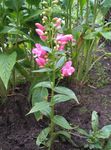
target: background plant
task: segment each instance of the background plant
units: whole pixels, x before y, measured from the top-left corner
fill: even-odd
[[[99,128],[99,120],[98,115],[96,111],[93,111],[92,114],[91,124],[92,128],[89,132],[88,134],[85,130],[84,130],[80,128],[76,130],[82,135],[84,135],[87,141],[87,145],[86,143],[85,148],[87,148],[95,150],[95,149],[100,150],[98,149],[104,150],[102,149],[106,150],[110,150],[111,148],[110,135],[111,137],[111,125],[107,125],[100,129]]]

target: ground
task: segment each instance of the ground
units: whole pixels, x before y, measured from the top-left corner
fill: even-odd
[[[47,126],[47,121],[48,120],[44,119],[37,123],[33,115],[27,116],[26,115],[30,109],[31,107],[27,97],[28,93],[28,86],[24,85],[16,87],[15,94],[13,95],[8,95],[8,99],[6,103],[5,104],[0,106],[0,150],[39,150],[35,143],[38,134],[43,128]],[[98,87],[98,84],[92,83],[86,86],[76,86],[73,84],[70,85],[70,88],[75,91],[76,94],[79,100],[80,104],[78,106],[77,104],[72,102],[63,104],[57,106],[56,111],[56,113],[61,114],[66,117],[69,122],[76,126],[77,125],[87,130],[91,128],[90,122],[91,124],[91,114],[93,110],[97,111],[100,118],[100,127],[107,124],[111,124],[111,70],[111,59],[109,58],[104,58],[104,60],[102,60],[102,66],[104,67],[107,74],[108,82],[106,82],[102,85]],[[63,142],[58,140],[56,142],[55,140],[54,150],[77,150],[74,146],[67,142]],[[79,145],[80,145],[82,140],[80,137],[76,137],[76,135],[72,137],[73,141],[77,142],[75,143]],[[105,79],[101,78],[100,82]],[[93,73],[92,76],[94,76]],[[99,75],[102,76],[102,74]]]

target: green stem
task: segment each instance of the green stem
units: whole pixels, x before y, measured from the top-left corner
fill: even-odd
[[[87,0],[86,6],[87,4],[86,9],[86,23],[88,26],[88,22],[89,12],[89,0]]]

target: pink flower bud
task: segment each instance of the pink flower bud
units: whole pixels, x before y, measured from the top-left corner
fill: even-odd
[[[45,27],[39,23],[35,23],[35,26],[39,29],[43,31],[45,31]]]
[[[42,41],[46,41],[47,40],[47,36],[41,35],[40,38]]]
[[[41,29],[37,29],[35,30],[38,35],[40,36],[44,35],[44,33]]]
[[[37,58],[35,60],[39,67],[42,68],[45,66],[47,62],[46,59],[45,59],[41,57]]]
[[[62,76],[67,77],[67,76],[71,76],[75,71],[75,69],[76,68],[72,67],[72,61],[67,61],[69,62],[66,62],[64,66],[63,66],[61,70],[62,74]]]

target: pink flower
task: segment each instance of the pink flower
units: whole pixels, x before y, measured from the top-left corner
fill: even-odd
[[[39,23],[35,23],[35,26],[39,29],[43,31],[45,31],[45,27]]]
[[[40,58],[36,58],[35,60],[39,67],[42,68],[45,66],[47,62],[45,58],[39,57]]]
[[[73,41],[73,36],[70,34],[65,35],[61,34],[58,34],[56,38],[56,39],[58,43],[63,45],[68,43],[70,41],[74,42]]]
[[[32,49],[32,52],[35,56],[40,57],[44,57],[47,53],[42,47],[40,44],[35,44],[35,48]]]
[[[53,19],[55,21],[55,25],[54,26],[58,29],[60,29],[61,28],[62,20],[61,18],[57,18],[57,17]]]
[[[35,30],[36,32],[39,36],[43,36],[44,34],[44,33],[41,29],[37,29]]]
[[[36,33],[40,36],[40,39],[44,41],[47,40],[47,36],[45,36],[45,33],[40,29],[36,29]]]
[[[46,41],[47,40],[47,36],[41,35],[40,38],[42,41]]]
[[[75,69],[76,68],[72,67],[72,61],[67,61],[69,62],[66,62],[64,66],[63,66],[61,70],[62,74],[62,76],[67,77],[67,76],[71,76],[75,71]]]
[[[66,45],[60,45],[58,49],[58,50],[63,51],[65,46]]]

